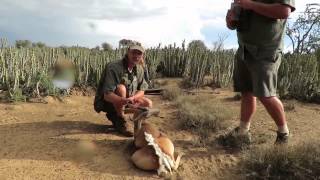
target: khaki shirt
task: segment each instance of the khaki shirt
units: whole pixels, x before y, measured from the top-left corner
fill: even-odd
[[[133,95],[138,91],[143,91],[147,89],[148,89],[148,85],[144,77],[144,70],[142,66],[141,65],[137,65],[133,68],[132,72],[129,72],[127,64],[127,60],[125,57],[124,59],[115,61],[108,64],[106,66],[101,76],[97,90],[95,100],[95,110],[98,112],[103,111],[101,108],[96,106],[101,106],[105,103],[104,98],[104,94],[110,92],[115,92],[117,85],[122,84],[126,86],[127,92],[127,97]]]
[[[271,18],[261,15],[249,10],[242,10],[240,17],[240,21],[237,30],[237,34],[238,38],[239,46],[245,46],[248,51],[254,56],[260,53],[276,52],[277,50],[282,51],[283,49],[283,40],[285,33],[286,19],[275,19]],[[295,9],[295,4],[294,0],[256,0],[254,1],[265,3],[267,4],[278,3],[290,6],[293,12]]]

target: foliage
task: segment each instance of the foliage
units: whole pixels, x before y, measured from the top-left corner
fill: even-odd
[[[195,49],[202,50],[206,50],[207,48],[205,44],[202,40],[195,40],[191,41],[188,45],[188,49]]]
[[[99,81],[102,72],[106,64],[112,61],[120,59],[123,57],[127,50],[126,48],[115,49],[110,51],[100,51],[96,49],[90,49],[76,46],[72,47],[68,47],[64,46],[55,48],[48,47],[20,48],[9,47],[7,41],[2,39],[0,43],[0,89],[6,91],[20,89],[25,96],[45,95],[52,91],[47,89],[51,86],[42,86],[39,82],[39,73],[47,79],[52,78],[50,72],[58,58],[62,57],[72,62],[75,66],[75,86],[83,87],[87,86],[96,87]],[[191,87],[200,87],[205,84],[212,83],[219,87],[228,87],[232,84],[234,51],[232,50],[208,50],[186,49],[184,41],[180,47],[175,44],[163,47],[159,46],[154,48],[147,49],[145,57],[150,79],[156,78],[160,74],[164,77],[174,77],[183,78],[186,83]],[[281,98],[295,98],[310,101],[320,102],[320,70],[319,50],[313,54],[297,55],[285,55],[279,70],[278,79],[278,92]],[[34,93],[37,89],[37,83],[42,87],[39,93]]]
[[[112,45],[106,42],[104,44],[103,42],[101,46],[104,51],[112,51],[113,50]]]
[[[314,52],[316,49],[320,48],[320,4],[315,3],[313,4],[307,4],[305,11],[301,14],[299,16],[296,20],[292,25],[288,25],[286,33],[290,39],[292,44],[292,52],[299,54],[306,53]]]
[[[16,48],[30,48],[32,46],[32,42],[28,40],[17,40],[15,44]]]

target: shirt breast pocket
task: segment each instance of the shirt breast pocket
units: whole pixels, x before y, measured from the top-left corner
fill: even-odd
[[[128,76],[124,75],[121,77],[120,84],[122,84],[126,86],[128,85]]]
[[[132,84],[134,93],[136,90],[137,92],[138,85],[138,81],[136,76],[134,76],[133,79]]]

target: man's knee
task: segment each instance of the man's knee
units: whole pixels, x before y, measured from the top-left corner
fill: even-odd
[[[147,98],[144,97],[144,98],[140,100],[140,102],[142,106],[152,108],[153,104],[151,100]]]
[[[252,92],[242,92],[241,95],[242,99],[245,100],[254,100],[255,98],[255,97]]]
[[[275,100],[276,97],[272,96],[270,97],[258,97],[259,101],[264,104],[267,103],[269,103]]]
[[[153,103],[150,99],[146,98],[146,103],[147,107],[152,108],[153,104]]]
[[[126,86],[122,84],[118,84],[120,85],[117,85],[116,92],[117,95],[125,95],[126,93]]]

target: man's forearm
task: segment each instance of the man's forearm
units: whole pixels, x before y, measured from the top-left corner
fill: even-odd
[[[138,99],[143,97],[144,95],[144,91],[137,91],[134,96],[135,99]]]
[[[259,14],[270,18],[279,19],[287,19],[289,16],[291,12],[291,8],[288,6],[277,3],[273,4],[268,4],[252,1],[251,2],[249,6],[248,4],[248,9],[250,9]]]
[[[121,99],[121,97],[112,92],[108,92],[110,93],[105,93],[104,95],[104,99],[105,101],[113,103],[113,104],[120,101]]]

